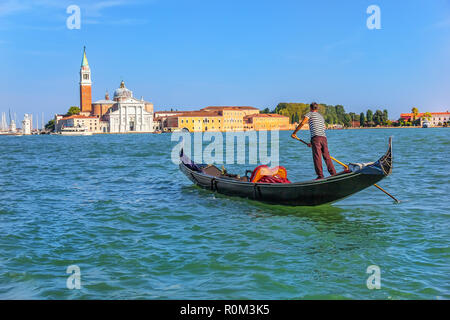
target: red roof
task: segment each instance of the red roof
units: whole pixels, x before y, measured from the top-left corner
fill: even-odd
[[[243,118],[263,117],[271,117],[276,118],[274,117],[284,118],[288,118],[288,117],[283,115],[277,114],[255,114],[251,115],[248,115]]]
[[[412,113],[401,113],[400,116],[402,118],[410,118],[414,116],[414,114]],[[447,112],[430,112],[431,115],[450,115],[450,112],[446,111]],[[415,116],[419,117],[422,117],[424,113],[419,113]]]
[[[95,119],[99,117],[95,116],[87,116],[81,115],[75,114],[77,115],[73,115],[62,118],[61,120],[76,119],[83,119],[92,118],[90,119],[94,118]]]
[[[168,117],[168,118],[187,117],[216,117],[221,116],[215,111],[186,111],[175,115],[169,116]]]
[[[225,109],[232,110],[250,110],[248,109],[255,110],[259,110],[259,109],[254,107],[248,106],[209,106],[202,109],[200,110],[208,110],[206,109],[215,110],[221,110]]]

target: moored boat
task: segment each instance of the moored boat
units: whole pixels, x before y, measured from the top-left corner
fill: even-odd
[[[63,127],[58,134],[68,136],[89,136],[94,134],[88,130],[86,127],[71,127],[67,126],[69,127]]]
[[[377,183],[378,181],[391,174],[393,161],[392,154],[392,140],[390,137],[388,150],[380,159],[375,162],[367,163],[349,163],[348,169],[333,176],[328,177],[324,179],[301,182],[289,183],[253,183],[245,176],[218,174],[212,175],[210,170],[205,169],[212,167],[204,164],[196,164],[184,154],[182,149],[180,153],[180,161],[179,168],[191,181],[202,188],[226,195],[243,197],[267,203],[295,206],[314,206],[334,202],[343,199]]]

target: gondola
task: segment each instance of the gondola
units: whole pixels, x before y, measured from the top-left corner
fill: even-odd
[[[389,146],[387,152],[378,161],[369,163],[349,163],[347,169],[333,176],[318,180],[290,183],[256,183],[248,182],[248,176],[229,175],[211,165],[196,164],[181,151],[179,168],[192,182],[201,187],[225,195],[242,197],[266,203],[293,206],[315,206],[334,202],[345,198],[373,185],[391,173],[393,161],[392,152],[392,138],[389,138]],[[214,167],[215,171],[210,169]]]

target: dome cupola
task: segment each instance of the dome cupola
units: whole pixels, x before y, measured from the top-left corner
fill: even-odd
[[[113,99],[116,101],[126,100],[126,99],[134,97],[132,91],[126,88],[124,82],[125,81],[122,81],[119,88],[115,90]]]

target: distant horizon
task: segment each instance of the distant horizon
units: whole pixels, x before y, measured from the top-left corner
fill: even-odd
[[[346,112],[357,113],[387,109],[391,120],[396,120],[416,106],[420,112],[447,112],[450,108],[450,2],[443,0],[428,2],[413,0],[406,4],[383,0],[377,1],[381,14],[381,29],[369,29],[366,24],[368,7],[373,3],[366,1],[348,1],[344,3],[320,0],[313,3],[304,1],[258,1],[217,3],[204,1],[194,3],[132,0],[94,2],[82,0],[76,2],[81,11],[80,29],[67,28],[69,1],[42,1],[12,0],[0,5],[0,66],[5,76],[0,78],[1,112],[17,114],[17,124],[27,112],[40,120],[43,111],[45,124],[57,114],[65,113],[72,106],[79,106],[79,71],[84,45],[92,74],[92,101],[103,99],[106,89],[112,95],[122,79],[137,98],[143,97],[154,104],[155,111],[194,110],[209,106],[252,106],[261,110],[268,108],[272,111],[278,103],[309,103],[313,101],[330,105],[343,105]]]

